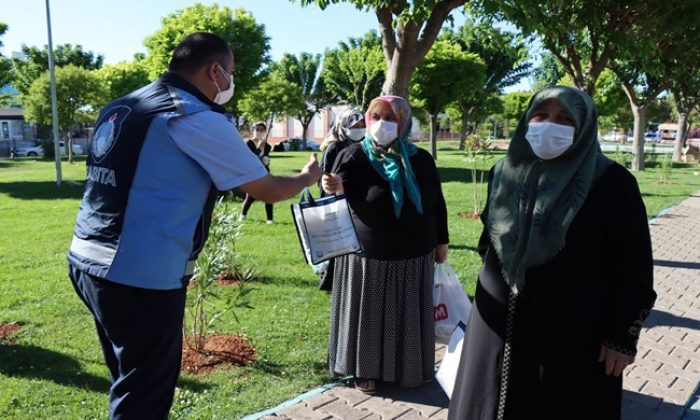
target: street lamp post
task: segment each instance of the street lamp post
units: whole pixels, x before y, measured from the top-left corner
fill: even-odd
[[[57,107],[56,86],[52,39],[50,12],[49,0],[46,0],[46,12],[48,36],[48,55],[49,61],[50,83],[51,95],[52,117],[54,148],[56,172],[56,182],[57,186],[60,186],[62,182],[62,172],[61,167],[59,139],[58,136],[58,126]]]

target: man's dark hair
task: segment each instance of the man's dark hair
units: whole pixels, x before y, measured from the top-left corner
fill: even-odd
[[[206,32],[195,32],[185,37],[174,50],[171,60],[169,64],[168,70],[179,74],[190,75],[207,66],[214,62],[218,62],[224,67],[233,55],[231,48],[228,43],[218,36],[214,34]]]

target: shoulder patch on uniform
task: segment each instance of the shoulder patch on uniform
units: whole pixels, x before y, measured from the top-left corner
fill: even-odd
[[[115,141],[118,137],[123,122],[127,116],[131,111],[130,107],[123,105],[118,105],[106,111],[97,123],[97,125],[91,145],[91,151],[95,162],[100,162],[112,149]]]

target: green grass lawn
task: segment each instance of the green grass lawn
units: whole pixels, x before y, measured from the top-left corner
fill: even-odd
[[[60,188],[54,182],[54,163],[49,161],[0,161],[0,322],[26,323],[11,343],[0,343],[0,419],[51,418],[69,419],[106,418],[108,378],[91,318],[73,290],[67,277],[66,256],[82,190],[80,183],[84,177],[84,161],[62,165],[65,182]],[[246,335],[254,344],[258,353],[258,361],[249,367],[224,370],[205,376],[182,375],[171,416],[175,419],[235,418],[265,409],[331,380],[324,366],[326,357],[329,295],[317,289],[318,280],[304,262],[290,215],[289,201],[275,205],[275,225],[266,225],[262,203],[254,204],[243,229],[244,235],[238,246],[247,265],[257,268],[258,277],[252,284],[251,302],[255,309],[239,309],[240,325],[228,317],[217,324],[217,331]],[[471,174],[466,156],[455,150],[455,143],[441,143],[438,163],[448,204],[451,241],[450,261],[469,293],[473,293],[480,262],[474,250],[481,226],[479,221],[459,217],[460,213],[472,211]],[[661,169],[654,168],[637,175],[650,217],[700,189],[700,176],[694,175],[700,168],[696,165],[674,168],[669,184],[658,184]],[[306,162],[308,153],[285,152],[272,155],[272,171],[277,174],[292,173]],[[610,211],[615,211],[615,204],[611,202]],[[230,288],[220,293],[232,293]],[[490,157],[490,162],[501,156]]]

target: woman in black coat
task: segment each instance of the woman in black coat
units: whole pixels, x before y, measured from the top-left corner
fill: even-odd
[[[597,140],[597,114],[591,98],[583,91],[567,87],[550,87],[535,94],[512,139],[506,156],[490,172],[488,205],[482,217],[484,227],[479,246],[484,265],[478,279],[474,308],[467,328],[460,364],[449,410],[449,419],[579,419],[602,420],[619,418],[622,392],[622,371],[633,362],[640,329],[655,300],[651,244],[645,209],[635,178],[625,169],[603,156]]]
[[[249,139],[246,143],[251,152],[259,158],[269,173],[270,170],[270,154],[272,147],[266,142],[266,132],[267,128],[265,123],[261,121],[255,123],[253,126],[253,137]],[[248,212],[253,203],[257,200],[247,193],[242,204],[242,211],[240,216],[240,220],[245,220]],[[273,213],[273,203],[265,203],[265,208],[267,220],[267,224],[274,224]]]

